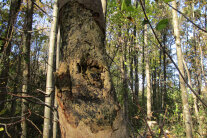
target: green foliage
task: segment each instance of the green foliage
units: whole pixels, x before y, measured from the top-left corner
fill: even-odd
[[[167,19],[163,19],[156,25],[156,29],[159,31],[161,31],[166,28],[167,28],[167,27],[169,24],[169,20]]]
[[[168,3],[174,1],[172,0],[164,0],[165,3]]]
[[[121,7],[122,12],[123,11],[128,9],[128,8],[131,4],[131,0],[122,0]]]
[[[134,8],[131,4],[131,0],[122,0],[121,7],[121,11],[132,12],[136,10]]]

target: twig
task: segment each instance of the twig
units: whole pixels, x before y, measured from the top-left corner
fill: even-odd
[[[25,119],[28,121],[38,130],[41,135],[42,135],[42,133],[40,129],[29,119]]]
[[[18,120],[18,121],[6,124],[4,123],[0,123],[1,126],[2,124],[5,128],[5,131],[9,138],[10,137],[11,138],[11,136],[8,131],[7,128],[7,126],[15,125],[16,124],[23,121],[24,120],[25,120],[25,118],[20,120]],[[28,112],[22,115],[20,118],[22,118],[22,117],[27,115],[28,114],[29,114],[26,118],[29,118],[31,114],[31,112],[28,108]]]
[[[48,27],[44,27],[46,28],[35,29],[37,30],[29,31],[23,30],[16,28],[18,31],[22,33],[26,31],[26,32],[30,33],[40,31],[46,29],[51,29]]]
[[[45,91],[38,89],[37,90],[37,91],[45,95],[47,95]]]
[[[32,103],[33,103],[46,106],[52,110],[52,111],[57,110],[57,109],[52,106],[50,106],[46,104],[41,100],[40,99],[33,96],[24,96],[16,95],[11,93],[7,93],[15,97],[22,98]],[[31,99],[34,99],[40,102],[41,103],[36,102],[32,100]],[[30,98],[30,99],[29,99],[29,98]]]
[[[155,31],[152,26],[149,20],[147,15],[146,14],[144,7],[142,3],[142,0],[139,1],[145,16],[145,17],[149,24],[151,29],[152,29],[152,31],[154,35],[160,46],[160,49],[163,49],[165,53],[169,58],[173,64],[175,66],[181,77],[184,81],[185,83],[196,96],[202,104],[206,107],[207,107],[207,105],[200,97],[198,93],[194,91],[190,85],[188,83],[181,72],[176,64],[170,55],[166,52],[165,48],[162,44],[158,38],[158,37],[155,32]]]
[[[1,123],[0,124],[1,125],[3,125],[5,129],[5,131],[9,138],[10,137],[11,138],[11,136],[8,131],[7,128],[7,124]]]
[[[23,117],[21,116],[17,116],[15,117],[0,117],[0,119],[4,120],[17,119]]]

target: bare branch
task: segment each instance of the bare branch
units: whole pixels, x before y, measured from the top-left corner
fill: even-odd
[[[39,132],[42,136],[42,133],[40,129],[29,119],[25,119],[32,124]]]
[[[46,28],[42,28],[31,31],[26,31],[27,32],[29,33],[41,31],[47,29],[51,29],[48,27],[44,27]],[[16,28],[18,31],[22,33],[25,32],[25,30],[23,30]]]
[[[3,123],[0,123],[0,125],[3,125],[5,129],[5,131],[9,138],[10,137],[11,138],[11,136],[8,131],[7,128],[7,124]]]

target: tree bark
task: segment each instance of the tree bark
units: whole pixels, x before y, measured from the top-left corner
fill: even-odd
[[[145,49],[143,44],[142,51],[142,106],[146,105],[145,104],[145,99],[144,101],[145,97],[144,99],[145,88],[144,86],[145,84],[145,51],[144,53]]]
[[[151,83],[150,70],[149,61],[149,57],[147,56],[149,56],[147,53],[146,60],[146,72],[147,86],[147,117],[150,121],[151,119],[152,114],[151,107]]]
[[[202,123],[199,115],[199,111],[197,97],[193,94],[194,103],[194,107],[196,118],[198,122],[199,125],[198,126],[200,135],[203,136],[203,132],[202,129],[203,123]],[[183,63],[187,74],[188,80],[189,85],[192,87],[191,76],[186,63],[185,62],[183,58]]]
[[[167,108],[166,107],[167,95],[167,81],[166,83],[167,79],[166,66],[166,43],[167,39],[166,41],[167,37],[165,33],[163,37],[165,38],[163,38],[164,44],[165,49],[163,49],[163,66],[164,80],[164,87],[163,92],[164,90],[163,97],[163,109]]]
[[[56,70],[57,72],[59,68],[60,54],[60,48],[61,42],[60,31],[60,27],[58,27],[57,41],[56,48]],[[58,125],[58,113],[55,109],[53,117],[53,138],[56,138],[57,136],[57,132],[58,128],[57,123]],[[55,90],[54,105],[54,107],[57,109],[58,108],[56,95],[57,93],[57,87]]]
[[[59,69],[56,73],[56,86],[58,91],[57,96],[59,116],[61,135],[64,138],[88,137],[93,138],[97,137],[102,138],[116,138],[118,137],[123,138],[128,137],[126,129],[126,123],[124,120],[119,106],[115,100],[115,92],[111,80],[107,63],[104,44],[105,32],[105,28],[101,25],[106,24],[98,21],[104,21],[104,19],[102,8],[102,4],[100,0],[96,0],[88,3],[82,3],[78,0],[71,0],[64,4],[60,10],[60,17],[59,15],[62,41],[62,49],[63,57]],[[96,7],[98,9],[90,9]]]
[[[127,73],[127,64],[126,66],[127,58],[127,41],[126,39],[128,38],[125,38],[125,42],[123,46],[122,45],[123,56],[121,57],[122,59],[122,76],[123,80],[122,82],[123,100],[124,104],[123,107],[123,111],[125,120],[127,121],[129,120],[128,113],[129,106],[128,101],[128,88]],[[132,85],[131,88],[133,88]]]
[[[52,94],[52,93],[54,90],[53,76],[54,60],[54,48],[56,39],[57,25],[58,7],[58,0],[55,0],[54,4],[53,15],[53,20],[51,28],[50,37],[48,61],[47,70],[46,90],[47,97],[46,95],[45,99],[45,104],[48,104],[46,105],[51,106]],[[43,136],[44,138],[48,138],[50,137],[51,121],[51,110],[50,108],[45,106],[44,113],[44,121],[43,132]]]
[[[23,44],[22,57],[23,73],[22,96],[25,97],[27,95],[28,91],[30,76],[30,57],[31,33],[27,32],[32,30],[33,14],[33,3],[29,0],[27,0],[27,8],[26,12],[25,23],[23,37]],[[28,104],[26,100],[24,99],[22,99],[22,120],[21,125],[22,131],[21,138],[26,138],[27,136],[27,126],[25,113],[26,113],[28,108]]]
[[[191,127],[192,122],[188,100],[187,89],[186,91],[185,83],[182,77],[179,75],[180,80],[180,84],[182,96],[183,111],[183,115],[185,124],[186,134],[187,138],[191,138],[193,137],[192,130],[192,125]],[[178,11],[172,10],[173,18],[173,22],[174,34],[176,42],[176,48],[178,63],[178,67],[182,74],[184,74],[183,59],[182,54],[181,43],[179,30],[179,26],[177,12]],[[177,9],[176,0],[172,2],[173,7],[176,9]]]
[[[131,81],[130,86],[131,84],[130,88],[131,86],[131,91],[133,94],[134,90],[134,74],[133,76],[134,72],[133,63],[134,59],[133,56],[133,52],[131,51],[133,51],[131,46],[129,46],[129,53],[130,51],[129,56],[129,61],[130,59],[129,63],[130,61],[130,67],[129,65],[130,71],[130,83]],[[132,41],[133,41],[133,40],[132,39]]]
[[[139,60],[138,59],[138,54],[139,56],[138,50],[135,49],[137,48],[135,48],[137,44],[136,41],[136,29],[137,31],[136,26],[135,24],[134,29],[134,49],[135,53],[134,58],[135,74],[135,95],[134,99],[137,106],[139,103],[139,79],[138,75],[139,71],[138,68],[138,64]],[[137,6],[137,1],[136,3],[136,8]]]
[[[146,73],[147,87],[147,117],[150,121],[151,119],[151,115],[152,117],[151,112],[151,77],[150,73],[149,58],[149,48],[147,44],[147,23],[144,27],[144,45],[146,49],[144,50],[146,50],[145,55],[146,53],[145,60],[145,64],[146,62],[145,69]]]

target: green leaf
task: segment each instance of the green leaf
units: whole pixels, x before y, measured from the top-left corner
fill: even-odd
[[[121,11],[128,9],[127,8],[127,6],[125,0],[122,0]]]
[[[168,3],[174,1],[172,0],[164,0],[165,3]]]
[[[164,29],[168,26],[169,22],[169,20],[167,19],[163,19],[157,24],[156,28],[159,32],[160,31]]]
[[[127,9],[131,6],[131,0],[122,0],[121,9],[121,11],[126,10],[126,11],[131,10],[133,9],[129,8],[131,9]]]
[[[130,5],[129,7],[128,5],[127,11],[132,12],[136,11],[135,10],[134,7]]]

